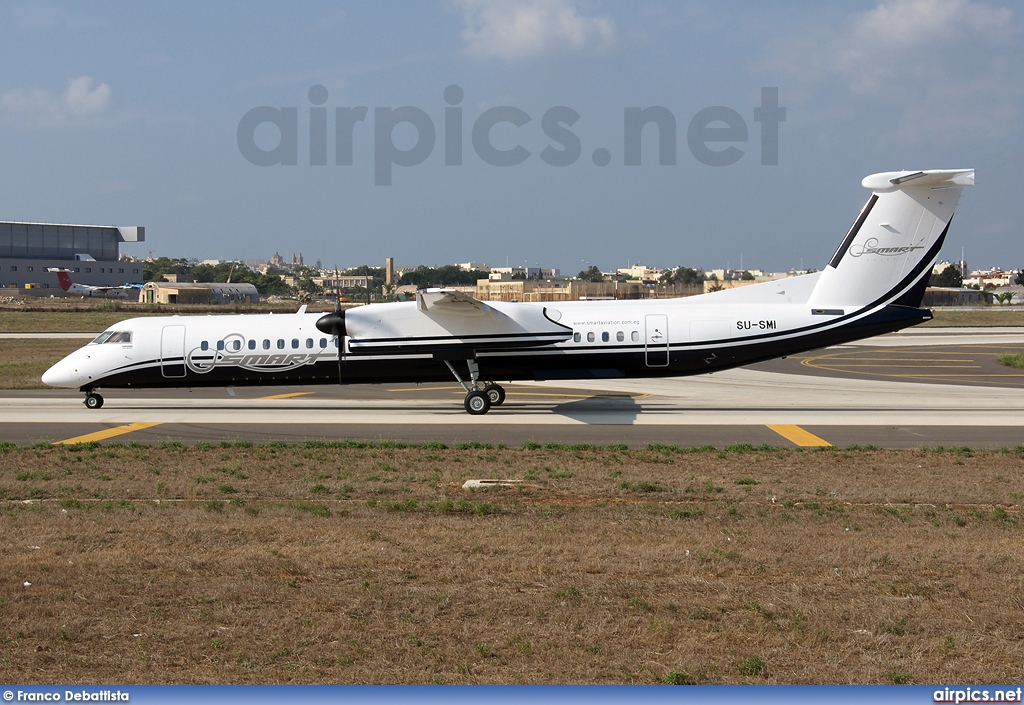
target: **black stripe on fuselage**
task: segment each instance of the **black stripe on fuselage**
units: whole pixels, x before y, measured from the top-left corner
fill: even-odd
[[[478,356],[482,376],[491,380],[596,379],[615,377],[648,377],[681,376],[718,371],[898,330],[929,319],[930,311],[899,306],[888,306],[846,325],[799,336],[762,341],[754,346],[733,340],[720,346],[704,343],[700,349],[675,347],[670,350],[668,366],[648,366],[646,352],[639,348],[622,350],[595,348],[582,354],[562,348],[536,349],[532,354],[491,352]],[[163,378],[159,361],[151,361],[148,368],[126,370],[90,384],[89,388],[146,387],[191,387],[338,383],[338,360],[320,360],[315,363],[280,371],[256,372],[235,367],[217,367],[203,374],[188,372],[184,378]],[[344,361],[344,384],[452,381],[451,374],[443,362],[425,355],[396,358],[386,356],[346,357]],[[664,349],[651,350],[663,361]]]

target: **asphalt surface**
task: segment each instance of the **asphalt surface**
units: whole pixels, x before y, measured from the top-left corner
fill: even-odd
[[[274,387],[243,387],[228,389],[106,390],[103,409],[85,410],[80,393],[69,389],[0,392],[0,439],[23,444],[86,441],[185,442],[342,440],[504,444],[516,447],[527,442],[643,446],[655,444],[722,447],[745,443],[786,447],[831,445],[900,448],[927,446],[1015,447],[1024,444],[1024,371],[997,364],[1000,353],[1024,353],[1024,332],[1020,329],[924,329],[823,350],[712,375],[668,379],[509,384],[506,404],[481,417],[470,417],[462,409],[463,390],[456,384]]]

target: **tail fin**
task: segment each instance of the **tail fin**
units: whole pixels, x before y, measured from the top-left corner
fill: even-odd
[[[62,270],[58,270],[57,275],[61,288],[65,291],[69,290],[72,284],[71,279],[67,271]]]
[[[810,297],[811,308],[858,308],[889,304],[920,306],[931,268],[941,248],[963,187],[974,183],[974,169],[879,173],[866,177],[861,184],[873,193],[840,247],[822,273]]]

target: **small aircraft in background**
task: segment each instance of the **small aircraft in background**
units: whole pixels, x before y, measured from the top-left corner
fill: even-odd
[[[110,327],[92,342],[52,366],[41,378],[46,385],[81,389],[88,409],[103,406],[98,388],[428,382],[455,378],[466,391],[464,407],[472,415],[484,414],[505,401],[505,391],[495,380],[548,380],[665,377],[710,373],[899,330],[933,318],[921,305],[932,267],[941,249],[963,188],[974,183],[974,169],[887,172],[867,176],[861,183],[872,194],[830,261],[818,272],[678,299],[530,303],[483,301],[454,290],[428,289],[417,292],[416,301],[372,304],[325,314],[299,313],[279,315],[165,316],[128,319]]]
[[[74,283],[71,279],[69,270],[61,268],[47,268],[48,272],[56,273],[61,288],[66,292],[88,297],[123,298],[121,299],[136,298],[142,287],[142,284],[127,284],[120,286],[97,286]]]

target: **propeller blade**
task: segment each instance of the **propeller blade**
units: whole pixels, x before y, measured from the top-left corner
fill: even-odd
[[[341,384],[343,379],[344,341],[346,333],[345,318],[345,311],[341,310],[339,302],[335,307],[335,311],[320,317],[315,324],[316,328],[323,333],[333,335],[336,341],[338,349],[338,374],[339,384]]]

